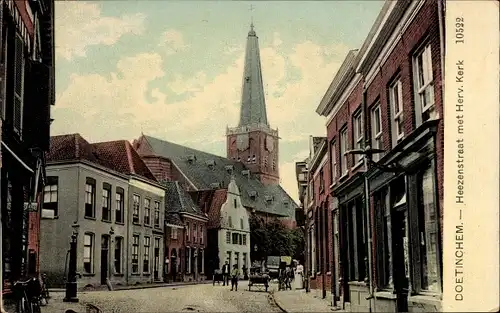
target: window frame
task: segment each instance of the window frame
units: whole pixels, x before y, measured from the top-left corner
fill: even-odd
[[[149,262],[150,260],[151,236],[143,236],[143,258],[142,262],[143,266],[142,273],[145,274],[149,274],[151,273],[151,269],[150,267],[151,263]]]
[[[231,244],[231,233],[230,231],[226,231],[226,244]]]
[[[200,244],[204,244],[204,228],[202,224],[198,225],[201,227],[199,227],[200,237],[199,235],[200,240]]]
[[[161,217],[160,202],[158,201],[154,201],[154,227],[157,228],[161,228],[161,222],[160,224]]]
[[[402,139],[403,139],[405,134],[404,127],[404,113],[403,90],[402,80],[398,77],[389,85],[388,89],[389,97],[388,97],[391,115],[391,127],[393,135],[392,141],[393,147]]]
[[[145,197],[144,200],[143,207],[144,205],[143,210],[144,215],[143,218],[143,222],[145,226],[151,226],[151,199]]]
[[[185,227],[186,233],[186,241],[189,242],[190,242],[190,224],[191,223],[187,222]]]
[[[83,272],[86,274],[94,274],[94,267],[95,247],[95,234],[90,232],[85,232],[84,235],[84,241],[83,248],[84,246],[83,255]],[[85,252],[88,248],[90,256],[89,257],[85,257]],[[86,238],[90,238],[90,244],[86,244]],[[87,263],[89,264],[89,268],[87,271],[85,264]],[[87,262],[84,260],[86,259],[90,260]]]
[[[353,147],[356,149],[363,149],[364,145],[363,141],[364,139],[363,124],[363,113],[361,109],[360,109],[354,113],[352,117],[352,121]],[[353,154],[354,166],[355,167],[362,163],[365,154]]]
[[[116,188],[115,197],[115,223],[120,224],[124,224],[124,208],[125,208],[124,204],[125,198],[124,191],[122,188],[118,187]],[[117,198],[119,197],[120,199]]]
[[[114,268],[114,273],[115,275],[119,275],[123,274],[123,253],[124,249],[123,248],[124,238],[120,236],[116,236],[114,242],[115,240],[114,247],[114,256],[113,260]],[[119,259],[117,261],[117,255]],[[118,268],[117,270],[117,266],[118,264]]]
[[[197,223],[193,223],[192,234],[194,244],[195,243],[197,242]]]
[[[341,160],[340,164],[341,170],[341,178],[345,176],[349,173],[348,160],[348,156],[347,152],[348,148],[348,130],[347,126],[344,126],[340,131],[340,152]]]
[[[336,157],[337,153],[336,149],[337,147],[335,139],[333,139],[330,144],[331,150],[330,148],[331,168],[331,175],[332,173],[331,182],[331,186],[335,185],[337,181],[338,177],[337,170],[337,161]]]
[[[427,40],[414,52],[412,60],[412,69],[414,89],[414,98],[416,122],[417,127],[426,121],[437,117],[434,81],[434,76],[433,71],[434,69],[432,61],[432,44]],[[428,96],[429,94],[430,102],[424,105],[422,99],[422,95],[425,99],[427,89],[429,89]],[[420,72],[420,64],[422,67],[422,72]],[[424,115],[429,115],[426,119]],[[419,61],[421,57],[422,62]]]
[[[58,217],[58,196],[59,190],[58,186],[59,181],[58,176],[49,176],[45,179],[47,180],[47,184],[44,186],[43,191],[43,209],[46,210],[50,210],[54,212],[54,218]],[[49,202],[46,202],[46,197],[48,193],[49,197]],[[51,201],[54,199],[52,197],[55,193],[55,201]],[[52,189],[55,185],[55,189],[53,191]]]
[[[177,228],[173,227],[171,227],[171,233],[170,238],[176,240],[178,239],[178,232]]]
[[[382,119],[382,114],[381,107],[379,102],[375,103],[370,110],[370,115],[371,121],[370,125],[371,131],[371,144],[372,148],[377,149],[383,149],[383,142]],[[380,158],[380,154],[376,153],[372,155],[372,159],[377,162]],[[375,126],[378,118],[378,126],[379,130],[377,133]],[[376,113],[378,110],[378,114]]]
[[[102,206],[101,217],[102,221],[109,222],[111,222],[112,218],[111,197],[112,193],[111,190],[112,190],[111,186],[107,183],[103,183],[102,190],[102,203],[101,208]],[[108,215],[107,219],[104,218],[104,212],[106,211]],[[107,197],[104,196],[107,191]]]
[[[139,271],[139,265],[140,245],[140,235],[138,234],[133,234],[132,239],[131,260],[131,273],[137,276],[140,272]]]
[[[16,134],[21,138],[22,138],[23,129],[24,111],[25,76],[26,66],[25,53],[25,49],[24,40],[21,34],[16,30],[14,30],[15,34],[14,43],[14,50],[13,71],[14,75],[13,94],[13,109],[12,113],[13,119],[13,129]],[[17,88],[17,83],[18,75],[22,76],[19,83],[20,90],[16,90]],[[19,128],[17,128],[16,117],[16,113],[19,113]],[[19,101],[19,112],[16,112],[17,108],[16,101]],[[17,65],[21,66],[20,67],[20,71],[17,70]],[[18,48],[20,48],[22,52],[18,53]],[[19,61],[20,64],[16,64]],[[18,61],[19,56],[20,58]]]
[[[323,193],[325,189],[324,176],[324,172],[322,167],[319,172],[319,176],[318,174],[319,180],[319,192],[322,193]]]
[[[132,213],[132,223],[135,224],[140,224],[140,213],[141,199],[140,195],[136,194],[133,194],[132,199],[133,199],[132,204],[133,208]]]
[[[84,217],[88,219],[95,219],[96,217],[96,180],[92,178],[88,177],[86,178],[85,191],[85,204]],[[89,215],[89,210],[91,213],[91,215]],[[91,203],[88,202],[90,201]]]

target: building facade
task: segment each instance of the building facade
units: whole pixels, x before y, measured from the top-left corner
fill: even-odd
[[[442,295],[442,240],[443,158],[443,92],[442,77],[444,50],[444,10],[442,1],[386,1],[362,47],[358,50],[350,51],[318,107],[316,112],[327,117],[328,150],[332,176],[330,191],[333,201],[333,220],[339,226],[340,272],[339,282],[342,307],[352,311],[440,311]]]
[[[1,39],[0,52],[0,125],[1,150],[0,157],[0,206],[2,219],[1,238],[2,246],[1,294],[10,294],[12,282],[26,275],[37,275],[39,267],[39,245],[40,195],[45,179],[44,164],[44,152],[49,148],[50,126],[50,106],[54,104],[54,0],[42,1],[0,1],[0,35]]]
[[[49,281],[53,286],[63,286],[67,273],[67,258],[60,257],[68,255],[71,234],[77,234],[77,271],[82,275],[78,280],[78,288],[98,288],[109,283],[116,285],[150,283],[162,280],[163,266],[164,201],[165,191],[161,185],[154,181],[154,177],[127,141],[119,141],[91,144],[78,134],[51,137],[51,150],[46,154],[47,162],[47,184],[44,191],[41,230],[44,235],[41,239],[41,270],[48,275]]]
[[[250,241],[250,236],[249,213],[242,203],[240,191],[233,177],[228,185],[226,201],[220,208],[220,227],[218,231],[218,256],[219,262],[218,267],[220,270],[226,261],[227,261],[231,268],[235,264],[243,276],[243,268],[249,269],[251,264],[250,255],[251,250]]]

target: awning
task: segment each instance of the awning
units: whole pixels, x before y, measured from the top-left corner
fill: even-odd
[[[32,169],[19,157],[9,148],[5,142],[1,141],[1,145],[9,152],[10,152],[13,157],[26,169],[31,173],[34,173],[34,170]]]

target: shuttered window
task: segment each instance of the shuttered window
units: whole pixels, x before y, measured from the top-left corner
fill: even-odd
[[[14,129],[17,134],[21,136],[22,135],[23,117],[23,104],[24,82],[24,72],[25,68],[24,51],[24,45],[22,37],[18,34],[16,34],[15,39],[15,48],[14,71],[14,98],[13,123]]]

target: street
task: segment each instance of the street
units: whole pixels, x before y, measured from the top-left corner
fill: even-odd
[[[103,313],[154,312],[256,312],[282,312],[279,308],[273,304],[270,294],[265,292],[264,289],[260,290],[256,285],[252,286],[252,290],[248,292],[248,284],[245,280],[239,283],[238,292],[230,291],[230,287],[219,285],[205,284],[170,287],[149,288],[128,290],[80,292],[78,297],[82,303],[90,303],[100,308]],[[52,293],[52,302],[60,302],[65,295],[62,293]],[[270,285],[270,291],[277,289],[277,284]]]

